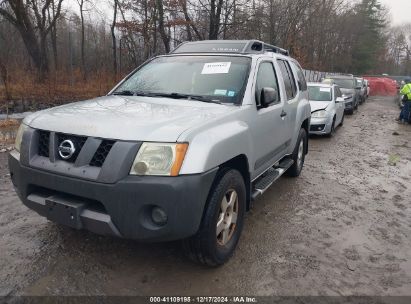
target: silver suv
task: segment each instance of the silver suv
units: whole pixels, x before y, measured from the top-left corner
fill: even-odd
[[[311,113],[306,84],[300,65],[285,50],[257,41],[203,41],[182,44],[170,54],[153,58],[130,74],[105,97],[58,107],[38,112],[25,119],[19,130],[15,150],[10,154],[9,165],[13,183],[20,198],[25,205],[52,221],[78,229],[86,229],[96,233],[146,241],[165,241],[182,239],[189,256],[206,265],[220,265],[227,261],[235,249],[243,227],[245,213],[256,199],[261,195],[284,173],[295,177],[300,175],[308,148],[308,136]]]

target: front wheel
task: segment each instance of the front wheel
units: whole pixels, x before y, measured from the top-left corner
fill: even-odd
[[[286,175],[290,176],[291,177],[298,177],[301,173],[305,160],[306,151],[307,143],[308,139],[306,130],[305,129],[301,129],[299,135],[296,146],[292,155],[292,158],[294,162],[292,166],[287,170]]]
[[[335,134],[335,130],[336,132],[335,128],[336,118],[334,117],[331,127],[330,133],[327,134],[328,137],[333,137]]]
[[[241,174],[237,170],[226,168],[220,171],[217,176],[209,195],[201,224],[198,232],[192,237],[183,241],[183,246],[189,258],[195,261],[208,266],[218,266],[223,264],[228,261],[233,254],[239,240],[242,231],[246,206],[246,190],[244,180]]]

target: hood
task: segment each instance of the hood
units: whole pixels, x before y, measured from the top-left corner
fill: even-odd
[[[320,110],[324,110],[329,106],[330,102],[328,101],[310,101],[311,109],[311,111],[312,113]]]
[[[356,94],[356,90],[354,89],[340,88],[340,89],[343,94],[350,95],[354,95]]]
[[[164,98],[108,96],[85,101],[74,103],[34,113],[25,119],[24,123],[33,128],[63,133],[111,139],[141,141],[176,142],[181,133],[204,122],[220,117],[238,109],[238,107],[228,105],[210,104],[197,101],[179,100]]]

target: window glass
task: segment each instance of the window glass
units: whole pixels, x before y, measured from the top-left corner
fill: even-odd
[[[280,68],[281,73],[283,77],[287,96],[287,100],[289,100],[293,99],[296,95],[297,90],[295,82],[294,77],[287,62],[283,60],[278,60],[278,61]]]
[[[277,98],[278,102],[280,102],[279,92],[278,85],[277,77],[276,76],[273,65],[271,62],[264,62],[260,64],[259,69],[257,74],[256,89],[256,97],[257,95],[258,104],[260,104],[260,97],[261,91],[262,89],[267,87],[275,89],[278,95]]]
[[[153,60],[134,73],[133,75],[117,88],[116,92],[127,91],[144,93],[148,94],[153,93],[172,93],[204,96],[220,102],[241,104],[242,98],[242,94],[245,88],[247,82],[251,60],[245,57],[201,56],[172,56],[168,57],[160,57]]]
[[[295,68],[297,72],[297,76],[299,80],[301,85],[300,90],[302,91],[306,91],[307,89],[307,83],[303,72],[301,67],[297,64],[295,62],[291,62],[291,63]]]
[[[342,93],[340,89],[340,88],[337,87],[336,90],[336,97],[342,97]]]
[[[309,100],[312,101],[331,101],[332,99],[332,89],[329,87],[314,86],[310,86],[308,87],[309,95]]]

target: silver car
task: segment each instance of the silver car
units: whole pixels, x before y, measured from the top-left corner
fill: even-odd
[[[110,92],[108,96],[41,111],[25,118],[17,136],[16,148],[9,156],[10,176],[20,198],[25,205],[52,221],[77,229],[84,229],[101,234],[145,241],[160,241],[183,240],[187,255],[198,262],[212,266],[222,265],[231,257],[240,238],[246,212],[259,197],[284,174],[294,177],[300,176],[308,149],[308,136],[311,114],[306,81],[301,66],[283,49],[258,41],[219,40],[183,43],[170,54],[154,58],[136,70]]]
[[[337,126],[343,125],[345,114],[345,108],[343,95],[339,86],[333,84],[315,83],[308,83],[309,97],[309,101],[311,106],[312,116],[310,131],[310,134],[333,136]]]

